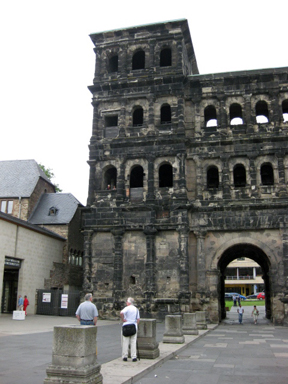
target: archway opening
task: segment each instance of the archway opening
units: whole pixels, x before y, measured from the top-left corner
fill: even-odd
[[[221,320],[226,318],[225,301],[225,287],[226,271],[227,267],[233,260],[243,258],[247,258],[251,259],[257,263],[261,267],[262,271],[262,276],[264,285],[265,295],[266,318],[271,320],[271,295],[269,275],[270,266],[270,262],[266,254],[259,248],[251,244],[242,243],[232,246],[225,251],[222,255],[218,263],[218,268],[220,271],[220,278],[218,290],[219,291],[220,311],[220,316],[219,316]]]

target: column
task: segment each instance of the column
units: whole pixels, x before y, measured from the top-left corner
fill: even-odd
[[[145,266],[145,279],[146,287],[145,296],[147,300],[147,310],[149,313],[152,298],[156,295],[155,272],[156,268],[155,251],[155,237],[157,230],[152,226],[148,226],[144,228],[144,233],[146,236],[146,242],[147,260]]]
[[[113,298],[114,296],[116,302],[121,300],[123,292],[123,247],[122,243],[124,232],[125,234],[125,229],[123,228],[120,228],[116,229],[110,230],[114,237],[114,263],[113,286]]]
[[[84,233],[84,244],[83,265],[83,291],[87,292],[91,292],[93,291],[93,287],[91,281],[91,273],[92,253],[92,236],[94,232],[93,230],[85,230]]]
[[[119,174],[118,172],[117,177],[116,190],[117,188],[116,195],[116,200],[118,206],[123,201],[125,194],[125,182],[124,177],[125,179],[124,170],[124,160],[123,160],[120,165]]]
[[[200,232],[195,232],[195,234],[197,238],[197,285],[197,291],[200,293],[204,293],[205,289],[206,275],[206,267],[204,249],[204,242],[206,234],[206,232],[198,231]]]
[[[180,266],[180,294],[181,296],[185,296],[189,295],[189,264],[188,247],[188,243],[189,227],[185,225],[186,226],[182,225],[177,227],[177,231],[179,235],[178,242],[179,240],[179,244]]]
[[[148,176],[147,180],[148,186],[148,191],[146,199],[146,201],[151,200],[149,201],[154,200],[154,165],[155,157],[153,156],[147,156],[148,162]]]

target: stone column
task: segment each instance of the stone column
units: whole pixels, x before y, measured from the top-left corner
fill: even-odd
[[[96,350],[96,345],[97,327],[91,326],[54,326],[53,342],[52,363],[47,369],[46,372],[47,376],[44,381],[44,384],[59,384],[63,383],[76,384],[103,384],[103,379],[100,372],[101,366],[97,363]]]
[[[200,329],[207,329],[207,327],[205,311],[196,311],[196,320],[197,328]]]
[[[155,157],[151,156],[147,156],[148,160],[148,176],[147,180],[148,186],[148,191],[146,199],[146,201],[153,200],[154,200],[154,165]]]
[[[90,165],[89,176],[89,187],[88,194],[87,205],[90,206],[93,204],[94,200],[94,192],[96,188],[96,184],[95,180],[96,176],[96,165],[95,161],[88,161],[89,167]]]
[[[95,231],[89,230],[85,230],[84,233],[84,244],[83,265],[83,291],[88,292],[89,292],[93,291],[93,287],[91,281],[91,272],[92,252],[92,236],[94,232]]]
[[[148,226],[144,228],[144,233],[146,236],[146,242],[147,260],[145,266],[145,281],[146,289],[145,294],[146,300],[146,308],[147,312],[150,312],[152,298],[156,295],[155,271],[156,267],[155,252],[155,237],[157,230],[152,226]]]
[[[188,241],[189,229],[188,224],[186,225],[179,225],[177,229],[177,231],[179,235],[179,241],[180,269],[180,290],[182,295],[186,296],[188,294],[189,296],[189,266],[188,245]]]
[[[184,313],[183,316],[183,327],[182,327],[184,335],[186,334],[189,335],[198,335],[199,333],[196,322],[196,313]]]
[[[231,197],[230,187],[233,183],[232,179],[230,182],[230,173],[229,169],[228,160],[225,155],[225,159],[223,156],[222,160],[223,164],[222,175],[223,196],[224,199],[230,199]]]
[[[123,200],[125,196],[126,191],[125,190],[125,184],[124,177],[125,179],[124,172],[124,159],[121,163],[119,173],[118,172],[117,177],[116,190],[117,188],[116,195],[116,204],[118,205],[123,202]]]
[[[125,232],[124,228],[117,228],[119,229],[114,229],[110,232],[113,234],[114,238],[114,263],[113,286],[113,298],[114,296],[116,302],[121,300],[123,292],[123,243],[122,245],[123,236]]]
[[[185,134],[184,119],[184,99],[179,97],[178,99],[177,114],[178,124],[177,133],[180,134]],[[173,123],[173,118],[172,121]]]
[[[160,356],[160,352],[158,347],[158,343],[156,340],[156,319],[141,319],[138,328],[137,339],[139,351],[140,358],[149,359],[154,359]]]
[[[163,343],[166,343],[181,344],[185,342],[185,339],[182,328],[182,319],[181,315],[166,315],[165,320],[165,332],[163,336]]]
[[[197,292],[202,293],[204,293],[205,289],[206,279],[206,263],[204,251],[204,242],[206,234],[206,232],[198,231],[200,232],[195,232],[195,234],[197,238]]]

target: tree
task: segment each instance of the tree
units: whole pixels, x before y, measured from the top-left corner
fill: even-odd
[[[43,165],[39,163],[38,162],[39,167],[40,167],[51,182],[53,181],[51,180],[55,177],[52,169],[51,168],[47,168]],[[62,189],[60,189],[58,184],[55,184],[53,183],[55,187],[56,192],[62,192]]]

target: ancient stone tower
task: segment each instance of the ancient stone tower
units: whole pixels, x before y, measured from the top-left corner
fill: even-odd
[[[134,296],[141,310],[153,316],[206,309],[212,322],[225,317],[224,294],[224,271],[229,262],[238,257],[249,257],[262,266],[265,285],[267,317],[279,324],[287,323],[288,281],[288,189],[288,123],[286,119],[288,111],[288,68],[284,68],[204,75],[199,75],[187,20],[175,21],[92,34],[91,38],[95,46],[96,64],[94,80],[90,88],[94,112],[89,161],[90,173],[88,203],[83,215],[83,226],[85,238],[84,273],[84,289],[93,291],[102,316],[119,309],[127,296]]]

